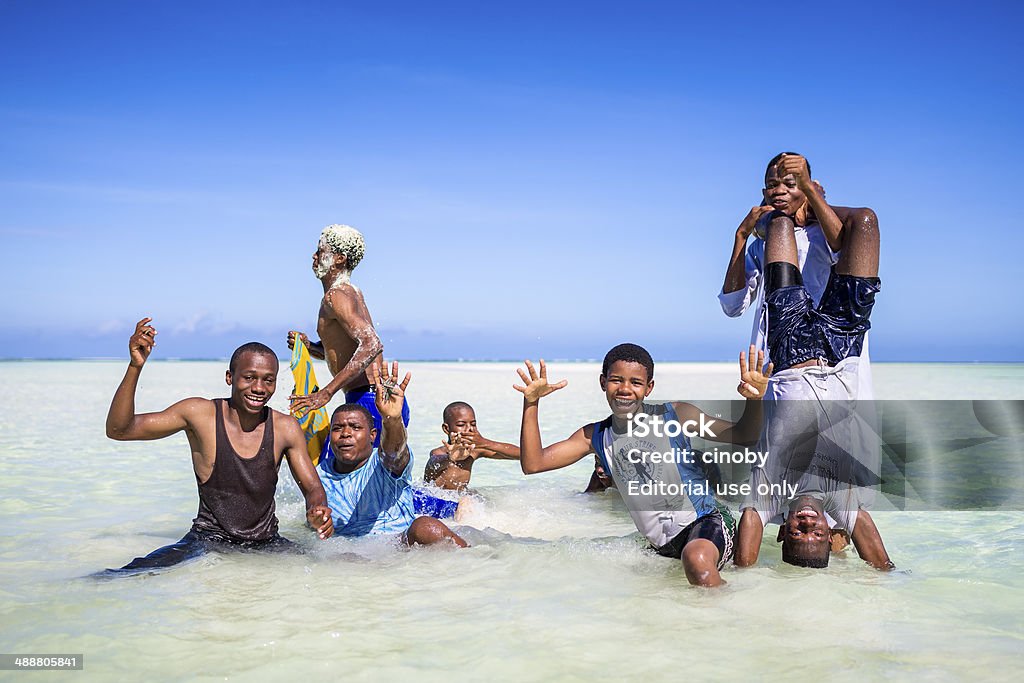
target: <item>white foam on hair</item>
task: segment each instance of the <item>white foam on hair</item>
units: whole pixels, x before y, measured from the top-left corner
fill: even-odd
[[[342,254],[346,256],[346,270],[352,271],[365,256],[365,241],[363,235],[353,227],[341,224],[332,224],[324,228],[321,235],[321,239],[334,254]]]

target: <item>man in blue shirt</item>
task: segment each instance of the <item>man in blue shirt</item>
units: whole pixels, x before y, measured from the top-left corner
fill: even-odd
[[[398,384],[398,363],[393,361],[390,372],[386,363],[371,365],[371,371],[376,388],[375,403],[383,421],[379,448],[372,446],[378,435],[369,411],[360,404],[346,403],[335,410],[332,416],[327,449],[317,468],[331,509],[336,534],[346,536],[400,533],[404,542],[410,545],[451,542],[460,547],[469,545],[439,520],[425,516],[417,517],[411,480],[412,455],[407,443],[407,433],[402,418],[403,396],[412,376],[408,372]]]

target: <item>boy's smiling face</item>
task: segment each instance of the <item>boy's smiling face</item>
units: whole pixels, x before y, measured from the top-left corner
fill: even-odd
[[[600,378],[601,389],[606,392],[606,397],[613,414],[620,416],[638,412],[642,401],[652,392],[654,385],[654,381],[648,377],[648,373],[646,367],[640,363],[631,361],[616,361],[609,366],[607,375],[602,374]]]
[[[806,196],[798,187],[796,181],[792,175],[787,175],[779,178],[777,166],[772,166],[766,174],[763,195],[767,203],[777,210],[789,216],[795,216],[799,210],[805,206],[808,201]]]

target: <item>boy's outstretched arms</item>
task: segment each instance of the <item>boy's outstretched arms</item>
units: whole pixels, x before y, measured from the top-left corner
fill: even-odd
[[[407,443],[407,432],[401,417],[405,391],[411,379],[411,373],[407,372],[402,382],[398,382],[399,370],[397,361],[393,361],[389,372],[386,362],[373,363],[371,373],[376,387],[375,398],[376,407],[382,418],[382,433],[380,441],[379,453],[384,466],[396,477],[400,478],[412,457]]]
[[[538,409],[540,399],[566,386],[566,379],[553,385],[548,382],[546,364],[542,359],[539,364],[539,373],[530,361],[525,361],[526,373],[522,368],[517,371],[524,384],[512,386],[524,396],[520,450],[520,462],[524,474],[531,474],[560,468],[573,464],[591,452],[590,436],[586,433],[589,426],[579,429],[570,437],[545,448],[542,444],[539,426]]]
[[[193,413],[200,411],[210,403],[204,399],[191,398],[180,401],[160,412],[137,415],[135,411],[135,395],[141,371],[155,344],[156,329],[149,324],[153,320],[148,317],[139,321],[129,341],[130,362],[125,374],[111,402],[106,421],[106,436],[118,441],[160,439],[186,429],[189,425]]]
[[[520,448],[513,444],[491,440],[477,432],[472,434],[458,434],[454,435],[452,444],[441,444],[449,453],[453,460],[460,460],[468,457],[475,459],[482,457],[494,459],[520,459]]]

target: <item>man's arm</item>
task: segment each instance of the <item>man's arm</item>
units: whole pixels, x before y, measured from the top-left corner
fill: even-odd
[[[285,440],[284,447],[284,454],[293,478],[299,487],[305,500],[307,524],[315,530],[321,540],[328,538],[334,533],[331,511],[327,504],[325,491],[307,452],[305,436],[297,421],[291,416],[278,413],[275,416],[275,425],[281,425],[281,431]]]
[[[772,210],[772,206],[758,206],[752,208],[748,214],[741,222],[735,233],[733,248],[727,268],[722,291],[724,295],[746,289],[748,285],[748,279],[746,257],[746,246],[748,238],[754,229],[758,219],[766,213]],[[741,311],[735,315],[739,315]]]
[[[762,541],[764,527],[759,514],[753,507],[744,509],[738,526],[737,541],[734,562],[737,567],[747,567],[756,563],[758,558],[760,546]]]
[[[774,365],[770,363],[764,369],[764,352],[751,345],[749,349],[749,358],[746,352],[741,352],[739,357],[740,369],[740,380],[737,390],[746,400],[744,412],[740,419],[735,423],[716,418],[711,418],[709,428],[713,433],[701,433],[701,438],[710,441],[748,446],[756,444],[760,437],[763,420],[763,411],[762,402]],[[681,421],[694,420],[699,422],[702,411],[692,404],[680,402],[672,404]]]
[[[351,286],[331,290],[326,294],[325,298],[334,318],[351,338],[356,341],[357,346],[351,357],[326,386],[307,396],[290,396],[292,413],[304,409],[315,410],[325,405],[340,391],[366,370],[381,353],[383,346],[371,322],[365,314],[357,293]]]
[[[787,175],[793,175],[798,187],[808,200],[809,204],[815,215],[831,250],[836,253],[842,248],[841,233],[843,225],[836,213],[826,202],[822,189],[811,178],[805,158],[799,155],[783,155],[778,164],[778,177],[783,178]]]
[[[401,383],[397,383],[398,371],[398,362],[393,360],[390,372],[386,363],[373,365],[371,370],[373,379],[376,386],[375,403],[382,420],[382,430],[379,452],[382,462],[387,470],[395,477],[401,477],[410,461],[411,455],[407,443],[407,433],[402,418],[402,409],[405,391],[411,379],[411,373],[407,373]]]
[[[885,549],[880,535],[869,513],[863,509],[857,511],[857,520],[852,535],[852,539],[860,557],[877,569],[888,571],[896,567],[890,559]]]
[[[109,438],[120,441],[160,439],[186,429],[192,422],[195,413],[202,410],[208,402],[204,399],[192,398],[180,401],[160,412],[137,415],[135,411],[135,396],[141,371],[155,344],[156,329],[149,325],[152,319],[147,317],[139,321],[129,342],[130,362],[125,374],[113,397],[106,420],[106,434]]]
[[[566,386],[566,379],[554,385],[548,383],[546,365],[541,359],[539,375],[530,361],[525,361],[528,374],[519,368],[518,372],[525,385],[513,385],[516,390],[524,394],[524,400],[521,430],[520,459],[522,471],[527,475],[565,467],[578,461],[592,451],[589,438],[585,434],[585,428],[580,429],[567,439],[545,448],[542,444],[539,426],[538,413],[539,399]]]

